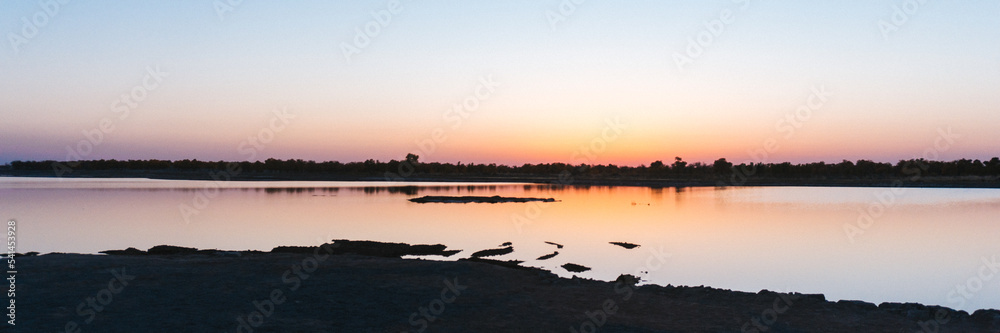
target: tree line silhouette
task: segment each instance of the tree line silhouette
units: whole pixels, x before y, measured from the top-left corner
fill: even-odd
[[[40,161],[14,161],[0,167],[11,174],[52,172],[59,175],[70,175],[76,171],[160,172],[164,173],[221,172],[238,173],[245,176],[262,175],[333,175],[349,177],[384,177],[396,180],[413,176],[548,177],[566,175],[583,178],[630,179],[665,179],[738,180],[751,178],[792,179],[892,179],[900,178],[984,176],[1000,177],[1000,158],[994,157],[987,161],[963,159],[951,161],[934,161],[922,159],[901,160],[895,164],[865,160],[830,163],[820,162],[799,164],[783,163],[747,163],[735,164],[721,158],[709,164],[699,162],[689,163],[677,156],[670,165],[658,160],[647,165],[631,166],[554,163],[527,164],[512,166],[495,164],[420,162],[417,155],[409,154],[403,159],[384,162],[371,159],[361,162],[316,161],[299,159],[229,162],[223,161],[175,160],[92,160],[60,162],[50,160]]]

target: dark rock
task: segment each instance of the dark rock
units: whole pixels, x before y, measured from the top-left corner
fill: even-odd
[[[288,253],[307,254],[311,254],[317,251],[318,247],[314,246],[279,246],[274,248],[269,252],[274,253]]]
[[[681,286],[679,295],[686,298],[697,298],[704,297],[705,294],[710,291],[710,288],[707,288],[702,285],[698,286],[682,287]],[[770,293],[777,296],[777,293]]]
[[[568,263],[561,266],[561,267],[567,270],[567,271],[576,273],[583,272],[591,270],[591,268],[584,266],[576,264],[570,263]]]
[[[537,268],[525,267],[520,265],[524,261],[515,260],[511,260],[505,261],[472,257],[473,258],[458,259],[461,261],[466,261],[484,263],[500,266],[511,268],[537,270]]]
[[[621,274],[616,278],[615,282],[618,283],[623,283],[627,285],[633,286],[639,283],[640,281],[639,277],[629,274]]]
[[[820,302],[826,302],[826,299],[824,294],[810,294],[792,293],[793,296],[804,300],[808,300]]]
[[[873,311],[879,308],[875,304],[858,300],[840,300],[835,303],[845,308],[851,309],[855,311],[864,311],[862,312]]]
[[[926,306],[916,303],[904,303],[888,302],[884,302],[880,304],[879,303],[878,308],[886,311],[898,313],[904,313],[910,310],[922,310],[926,309]]]
[[[545,241],[546,245],[547,244],[558,246],[556,247],[560,249],[563,248],[563,245],[556,243],[548,241]]]
[[[627,249],[632,249],[640,246],[640,245],[624,242],[608,242],[611,244],[615,245],[620,246]]]
[[[948,308],[942,308],[949,312],[948,318],[955,318],[959,320],[967,320],[970,318],[970,314],[967,312],[963,310],[955,310]]]
[[[223,257],[239,257],[243,256],[244,253],[239,251],[214,251],[212,254],[216,256]]]
[[[974,312],[971,316],[972,321],[981,326],[986,327],[991,327],[1000,325],[1000,310],[990,309],[982,309]]]
[[[536,260],[546,260],[551,258],[554,257],[560,253],[558,251],[554,251],[553,253],[545,255],[542,256],[537,258]]]
[[[512,242],[508,242],[510,241],[506,242],[505,242],[499,246],[504,247],[511,246],[512,244]]]
[[[932,318],[933,315],[931,309],[924,305],[916,303],[905,303],[886,302],[879,304],[878,308],[885,311],[898,314],[914,320],[924,320]]]
[[[300,253],[355,254],[362,255],[384,257],[400,257],[404,255],[433,255],[450,256],[462,250],[446,250],[446,246],[441,244],[429,245],[413,245],[402,243],[392,243],[369,241],[333,240],[332,244],[325,244],[318,247],[275,247],[271,252]]]
[[[167,245],[159,245],[151,248],[146,252],[150,255],[165,255],[190,254],[194,254],[198,252],[198,249],[194,248],[183,247]]]
[[[130,247],[124,250],[110,250],[102,251],[98,252],[101,253],[109,255],[143,255],[147,254],[145,251],[139,250],[133,247]]]
[[[957,311],[950,308],[939,306],[926,306],[929,310],[930,317],[928,320],[932,319],[936,320],[940,322],[945,322],[953,320],[966,320],[969,316],[967,312],[963,311]]]
[[[508,254],[513,252],[513,247],[505,247],[507,248],[490,249],[478,251],[472,254],[471,257],[475,258],[493,256],[503,255]]]

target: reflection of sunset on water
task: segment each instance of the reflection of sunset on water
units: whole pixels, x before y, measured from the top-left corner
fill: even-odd
[[[1,208],[11,212],[24,224],[23,251],[95,253],[102,250],[135,247],[142,249],[161,244],[235,250],[267,250],[280,245],[314,245],[334,238],[444,245],[465,251],[444,260],[455,260],[508,241],[513,242],[514,252],[494,259],[525,261],[524,265],[546,268],[565,276],[573,275],[558,266],[570,262],[594,268],[580,276],[610,280],[623,273],[637,274],[652,284],[703,285],[747,291],[765,289],[823,293],[833,299],[864,299],[870,301],[913,301],[931,304],[945,303],[943,287],[959,283],[976,269],[981,256],[1000,253],[995,241],[1000,229],[993,221],[1000,213],[1000,191],[988,189],[909,189],[852,242],[844,231],[874,199],[880,188],[827,188],[775,187],[715,188],[708,187],[668,188],[502,184],[393,184],[337,182],[231,182],[186,224],[177,209],[208,182],[141,180],[106,182],[81,180],[12,182],[9,178],[3,181]],[[413,203],[406,199],[425,195],[450,196],[489,196],[555,198],[559,202],[502,203]],[[1000,299],[984,292],[967,307],[997,307]],[[554,258],[542,261],[535,259],[558,250],[546,240],[565,245]],[[608,243],[621,241],[642,245],[631,251]],[[658,264],[661,251],[670,255],[662,265]]]

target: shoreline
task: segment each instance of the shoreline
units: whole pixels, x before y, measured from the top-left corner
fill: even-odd
[[[613,281],[560,277],[547,270],[482,259],[449,261],[400,258],[409,251],[444,250],[444,245],[419,245],[337,240],[332,244],[313,247],[278,247],[270,252],[202,250],[162,246],[145,251],[100,255],[56,253],[17,258],[23,278],[19,278],[19,326],[39,331],[61,331],[70,321],[85,331],[128,331],[189,330],[194,327],[230,332],[285,330],[322,331],[420,331],[422,327],[431,331],[588,331],[591,326],[603,332],[650,332],[671,331],[725,332],[803,331],[815,332],[870,331],[920,331],[933,326],[935,332],[994,332],[1000,328],[1000,310],[990,309],[971,313],[939,306],[886,302],[877,305],[862,301],[829,301],[821,294],[781,293],[764,290],[754,293],[699,286],[639,285],[626,274]],[[108,294],[107,302],[87,303]]]
[[[140,178],[160,180],[227,181],[327,181],[392,182],[516,183],[543,184],[567,186],[624,186],[662,188],[705,187],[855,187],[889,188],[894,187],[919,188],[1000,188],[1000,177],[965,176],[961,177],[922,177],[916,180],[902,178],[870,179],[786,179],[751,177],[739,182],[723,179],[641,179],[619,178],[575,178],[567,179],[556,176],[458,176],[422,175],[390,180],[385,177],[350,175],[308,174],[245,174],[227,175],[221,180],[213,178],[213,173],[208,171],[200,172],[100,171],[78,171],[59,177],[50,172],[32,171],[0,171],[0,177],[35,178],[70,178],[77,179],[100,178]]]

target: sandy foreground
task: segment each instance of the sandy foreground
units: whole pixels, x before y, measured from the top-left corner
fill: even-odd
[[[485,262],[419,260],[349,254],[326,254],[318,250],[299,253],[251,253],[219,252],[210,254],[122,255],[52,254],[18,258],[16,326],[4,325],[0,331],[23,332],[1000,332],[1000,310],[981,310],[972,314],[943,308],[900,303],[826,302],[822,295],[735,292],[704,287],[633,286],[627,281],[610,282],[561,278],[543,270],[505,267]]]

